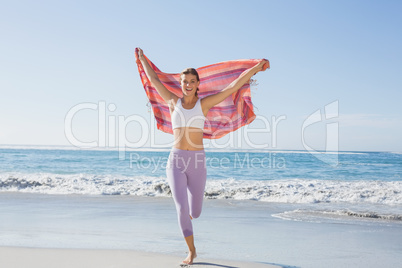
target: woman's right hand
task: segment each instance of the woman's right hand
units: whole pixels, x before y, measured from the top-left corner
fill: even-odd
[[[138,47],[137,49],[136,47],[136,52],[138,56],[138,59],[141,60],[144,58],[143,55],[143,50],[142,49]]]

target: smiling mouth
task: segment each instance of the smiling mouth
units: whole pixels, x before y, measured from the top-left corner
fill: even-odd
[[[191,91],[193,89],[191,88],[186,88],[187,91]]]

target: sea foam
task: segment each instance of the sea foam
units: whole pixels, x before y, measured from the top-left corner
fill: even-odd
[[[402,223],[402,214],[389,212],[390,213],[383,212],[379,212],[367,210],[355,210],[347,209],[325,210],[298,209],[291,211],[287,211],[280,213],[274,214],[271,216],[278,218],[286,220],[301,221],[314,222],[318,223],[327,222],[347,223],[351,221],[359,221],[360,223],[367,222],[371,223],[375,221],[378,222],[378,221],[386,223]]]
[[[266,181],[258,180],[211,179],[206,182],[205,197],[209,199],[221,199],[252,200],[268,202],[295,203],[340,203],[338,202],[396,205],[402,204],[402,181],[343,181],[290,179],[286,180],[270,180]],[[110,195],[158,196],[165,197],[171,196],[169,185],[164,177],[137,176],[133,177],[126,176],[82,174],[62,175],[46,173],[27,174],[21,173],[2,173],[0,177],[0,191],[24,192],[50,194],[75,194]]]

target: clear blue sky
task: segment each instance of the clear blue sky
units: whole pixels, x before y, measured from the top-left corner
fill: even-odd
[[[134,49],[138,46],[162,71],[176,73],[187,67],[198,67],[226,60],[249,58],[269,58],[271,69],[256,76],[259,84],[252,93],[257,115],[271,120],[272,116],[287,116],[277,126],[276,149],[302,149],[301,132],[303,123],[309,115],[335,101],[339,103],[339,116],[331,121],[339,123],[339,150],[402,151],[402,33],[402,1],[347,1],[112,1],[3,1],[0,10],[0,144],[55,145],[70,145],[64,133],[64,122],[69,109],[81,103],[114,104],[117,108],[106,113],[108,119],[136,115],[149,119],[146,96],[140,81],[134,57]],[[87,109],[76,114],[73,120],[73,133],[80,140],[88,142],[98,140],[98,111]],[[325,149],[326,122],[322,121],[305,129],[305,142],[315,149]],[[139,123],[133,122],[126,127],[127,139],[134,142],[140,139]],[[260,133],[253,136],[255,143],[263,144],[267,141],[272,149],[272,133]],[[172,136],[156,132],[158,141],[169,141]],[[252,124],[249,128],[262,126],[260,121]],[[236,142],[236,148],[244,146]],[[113,134],[107,133],[106,138]]]

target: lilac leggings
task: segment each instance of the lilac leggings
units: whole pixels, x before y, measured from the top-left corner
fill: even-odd
[[[168,182],[171,189],[173,198],[175,203],[180,227],[185,238],[193,234],[193,230],[190,216],[193,218],[198,218],[201,213],[206,181],[206,167],[205,152],[204,150],[192,151],[172,148],[168,160],[166,169]]]

